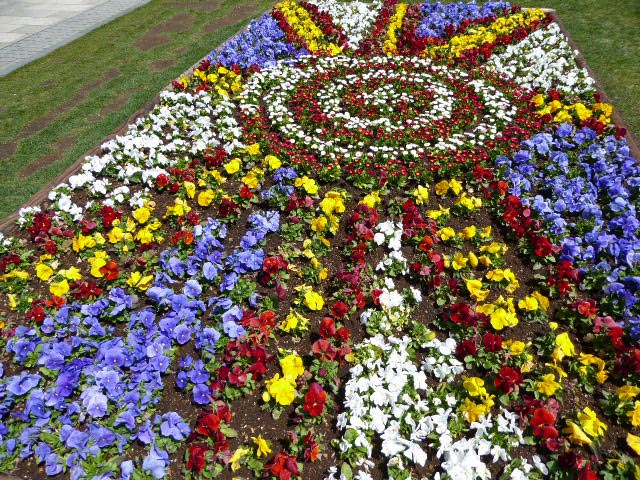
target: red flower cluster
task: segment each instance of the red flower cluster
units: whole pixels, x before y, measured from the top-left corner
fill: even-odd
[[[327,398],[327,394],[319,383],[313,382],[305,396],[304,405],[304,410],[313,417],[321,416],[324,411]]]

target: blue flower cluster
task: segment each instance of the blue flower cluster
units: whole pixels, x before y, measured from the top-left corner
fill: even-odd
[[[497,165],[511,184],[511,193],[522,198],[545,220],[548,230],[562,245],[561,259],[571,260],[585,273],[588,286],[600,289],[614,301],[612,314],[622,315],[627,323],[634,338],[640,338],[639,302],[640,298],[640,222],[637,215],[640,202],[640,166],[631,155],[626,141],[612,136],[598,137],[594,131],[586,127],[578,130],[568,124],[563,124],[553,133],[540,133],[521,144],[521,150],[511,158],[498,157]]]
[[[88,304],[75,303],[62,306],[59,311],[46,317],[39,328],[19,326],[5,349],[18,364],[31,370],[0,379],[0,463],[16,457],[23,459],[34,456],[38,463],[44,463],[47,475],[54,475],[68,469],[71,479],[86,478],[87,472],[106,461],[102,455],[107,447],[114,455],[123,455],[130,442],[137,441],[149,447],[141,468],[155,478],[164,478],[169,464],[168,451],[160,447],[168,440],[183,441],[190,433],[189,427],[175,411],[155,416],[155,410],[166,387],[162,377],[169,373],[179,347],[193,340],[195,348],[205,361],[214,354],[216,344],[223,334],[233,340],[246,332],[239,322],[243,315],[242,302],[257,307],[258,296],[249,289],[248,299],[241,288],[242,277],[263,267],[265,236],[280,229],[280,213],[269,211],[249,214],[249,227],[236,248],[225,254],[226,226],[213,219],[196,228],[194,252],[188,256],[173,249],[162,251],[154,284],[147,291],[148,305],[143,305],[141,299],[115,287],[105,297]],[[179,369],[191,368],[185,377],[194,384],[193,401],[198,404],[209,404],[208,389],[209,373],[205,370],[203,360],[180,361]],[[120,464],[120,479],[133,479],[134,463],[129,460]],[[206,294],[210,286],[217,286],[221,295],[209,298]],[[92,478],[112,479],[116,473],[112,471]],[[208,318],[203,315],[208,309],[212,309]]]
[[[511,6],[509,2],[491,1],[479,6],[473,1],[468,3],[462,2],[443,4],[439,2],[432,3],[428,0],[422,4],[421,8],[423,15],[423,19],[417,30],[417,35],[421,37],[429,37],[440,38],[445,36],[446,27],[450,25],[457,27],[465,20],[473,20],[493,15],[500,15]]]
[[[252,21],[246,29],[239,34],[229,40],[219,48],[210,53],[208,59],[214,64],[219,62],[226,67],[231,67],[236,64],[242,68],[246,68],[256,65],[260,67],[266,67],[275,64],[277,60],[284,58],[297,58],[310,53],[305,49],[297,49],[286,40],[284,33],[270,14],[266,13],[258,19]]]

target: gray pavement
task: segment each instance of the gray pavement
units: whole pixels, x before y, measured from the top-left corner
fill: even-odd
[[[152,0],[0,0],[0,76],[6,75],[12,71],[43,56],[61,46],[114,19],[151,1]]]

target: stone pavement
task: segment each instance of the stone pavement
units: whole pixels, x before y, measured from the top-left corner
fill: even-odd
[[[32,61],[37,59],[100,26],[152,0],[0,0],[0,77]]]

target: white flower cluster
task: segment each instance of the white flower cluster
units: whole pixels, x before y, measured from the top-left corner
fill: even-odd
[[[595,82],[589,75],[587,70],[578,67],[575,60],[577,53],[572,50],[565,37],[556,23],[551,23],[547,27],[537,30],[516,44],[507,46],[504,52],[492,56],[486,63],[487,67],[509,77],[522,86],[532,89],[539,89],[546,91],[554,88],[569,94],[581,94],[593,92],[595,88]]]
[[[391,479],[394,471],[401,471],[412,464],[423,466],[429,462],[437,462],[442,470],[434,475],[434,479],[476,480],[492,478],[488,464],[503,462],[513,478],[538,478],[536,474],[529,477],[534,468],[521,458],[511,462],[508,449],[524,443],[518,415],[501,408],[497,414],[486,415],[470,425],[466,433],[454,434],[452,428],[459,432],[459,426],[463,420],[459,411],[465,397],[464,390],[456,379],[462,371],[462,365],[455,358],[456,341],[450,338],[443,341],[435,339],[419,346],[407,335],[401,338],[379,334],[362,342],[355,350],[359,363],[350,369],[351,377],[345,387],[345,411],[338,415],[337,426],[345,432],[339,444],[340,455],[359,470],[354,478],[369,479],[376,434],[381,442],[380,453],[384,454]],[[427,356],[420,369],[416,362],[416,349]],[[435,384],[444,385],[436,390],[429,386],[429,376],[437,378]],[[343,478],[334,467],[326,479]],[[437,370],[434,365],[452,367],[449,371]],[[541,470],[546,467],[536,458],[536,467]],[[450,380],[444,384],[438,382],[445,378]]]
[[[66,213],[76,221],[81,220],[86,209],[93,205],[94,199],[82,206],[74,203],[73,192],[84,191],[103,205],[113,206],[127,202],[132,207],[141,207],[150,196],[149,187],[153,187],[156,177],[178,162],[201,154],[209,148],[223,146],[228,152],[244,147],[241,141],[242,130],[234,117],[236,106],[231,101],[214,99],[208,92],[194,93],[163,91],[160,96],[160,102],[146,117],[138,119],[136,123],[129,126],[127,133],[101,145],[104,155],[87,157],[79,172],[52,190],[48,197],[56,214]],[[25,210],[20,213],[20,222],[24,223],[33,210]]]
[[[339,25],[347,36],[349,45],[352,49],[356,49],[362,40],[365,38],[377,17],[379,12],[382,7],[382,2],[378,0],[366,3],[357,1],[345,3],[334,0],[310,0],[309,3],[315,4],[322,11],[329,13],[333,18],[334,24]]]
[[[324,157],[353,159],[366,157],[387,159],[402,158],[418,158],[427,150],[442,153],[457,150],[466,145],[471,146],[480,145],[497,137],[503,126],[514,119],[518,110],[505,95],[486,81],[479,79],[468,82],[483,103],[483,112],[470,131],[428,141],[417,138],[409,143],[397,146],[384,141],[373,139],[367,144],[363,141],[346,142],[310,125],[298,125],[288,105],[298,88],[330,69],[338,67],[353,71],[360,69],[373,62],[372,72],[365,72],[365,76],[378,75],[385,69],[375,67],[395,64],[399,59],[390,57],[377,57],[366,59],[338,56],[319,59],[311,64],[306,57],[297,65],[291,65],[281,62],[252,76],[247,83],[246,88],[240,99],[240,107],[245,114],[257,115],[261,104],[266,104],[266,111],[272,125],[294,144],[299,144]],[[452,104],[466,101],[439,82],[430,80],[436,71],[439,75],[452,79],[466,78],[470,75],[461,69],[452,67],[433,66],[429,59],[413,57],[405,59],[414,63],[413,73],[407,75],[407,82],[424,84],[424,88],[434,89],[435,97],[431,104],[432,109],[402,124],[400,128],[417,130],[430,124],[433,118],[449,118]],[[356,116],[343,109],[335,96],[361,75],[351,74],[342,79],[333,78],[328,86],[319,93],[318,103],[331,112],[330,118],[348,119],[347,127],[352,130],[365,129],[373,125],[381,125],[391,131],[398,128],[387,116],[372,120]]]

